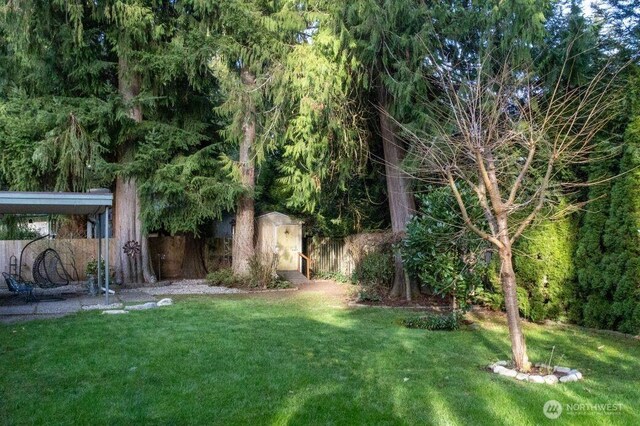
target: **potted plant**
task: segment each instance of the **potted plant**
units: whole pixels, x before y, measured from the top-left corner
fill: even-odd
[[[100,259],[99,263],[97,259],[93,258],[86,264],[85,271],[87,278],[87,288],[89,293],[93,296],[98,294],[101,283],[98,283],[97,277],[98,275],[98,269],[104,270],[105,262],[104,264],[104,259]],[[104,280],[104,277],[101,279]]]

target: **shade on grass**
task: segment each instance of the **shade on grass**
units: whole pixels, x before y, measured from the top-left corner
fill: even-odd
[[[126,424],[547,424],[541,407],[552,398],[564,404],[622,404],[622,412],[608,415],[594,412],[563,413],[560,424],[640,424],[640,341],[574,329],[531,325],[525,327],[532,360],[546,360],[555,344],[554,363],[577,367],[585,373],[585,381],[552,386],[523,383],[488,373],[481,368],[492,361],[509,357],[508,341],[505,326],[490,321],[482,322],[480,329],[451,332],[432,332],[402,328],[398,322],[407,312],[383,309],[348,309],[312,293],[292,296],[195,298],[179,300],[174,306],[113,317],[90,312],[54,320],[0,326],[1,359],[0,366],[0,419],[3,424],[43,423]]]

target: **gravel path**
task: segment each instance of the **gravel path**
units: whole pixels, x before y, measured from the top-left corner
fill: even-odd
[[[213,286],[209,286],[206,280],[198,279],[191,280],[184,280],[172,282],[170,285],[155,287],[141,287],[133,289],[123,289],[118,292],[140,292],[152,295],[190,294],[224,294],[245,293],[247,292],[239,289]]]

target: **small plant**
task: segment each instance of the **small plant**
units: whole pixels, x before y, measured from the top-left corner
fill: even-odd
[[[270,288],[273,282],[279,280],[276,271],[278,260],[277,255],[271,255],[264,254],[260,255],[254,255],[249,260],[249,282],[251,287],[258,287],[264,289]]]
[[[460,325],[461,315],[458,311],[445,314],[430,314],[408,318],[401,321],[403,325],[408,328],[432,330],[457,330]]]
[[[357,302],[380,302],[382,299],[380,295],[379,296],[379,292],[372,289],[362,288],[357,294]]]
[[[356,267],[352,275],[352,281],[366,287],[389,287],[394,275],[394,269],[392,259],[390,253],[386,252],[371,252],[366,254]]]
[[[85,268],[85,272],[87,276],[91,275],[96,276],[98,275],[98,269],[103,270],[105,266],[105,262],[103,258],[100,259],[99,263],[97,259],[93,258],[89,260]]]
[[[240,286],[243,280],[240,277],[236,276],[230,268],[224,268],[216,271],[212,272],[207,275],[207,280],[210,286],[235,287]]]
[[[279,278],[272,280],[268,285],[268,289],[285,289],[292,288],[292,285],[289,281]]]
[[[346,283],[348,284],[352,282],[350,277],[341,272],[334,272],[329,271],[325,272],[318,272],[314,273],[314,278],[319,279],[331,280],[337,282],[342,283]]]

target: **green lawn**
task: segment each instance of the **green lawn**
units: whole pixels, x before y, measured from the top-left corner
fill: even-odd
[[[571,424],[640,424],[640,341],[585,331],[575,328],[546,328],[535,325],[526,326],[531,359],[547,359],[554,344],[557,363],[578,367],[586,374],[583,382],[550,386],[524,383],[487,373],[481,368],[491,361],[508,358],[508,340],[503,324],[484,320],[477,331],[431,332],[401,328],[396,322],[407,314],[398,310],[368,308],[348,309],[315,293],[289,295],[179,299],[175,306],[111,317],[89,312],[59,319],[0,326],[1,359],[0,368],[0,418],[3,424],[188,424]],[[622,404],[622,412],[608,415],[594,412],[564,413],[558,421],[543,416],[542,405],[551,398],[563,403]]]

